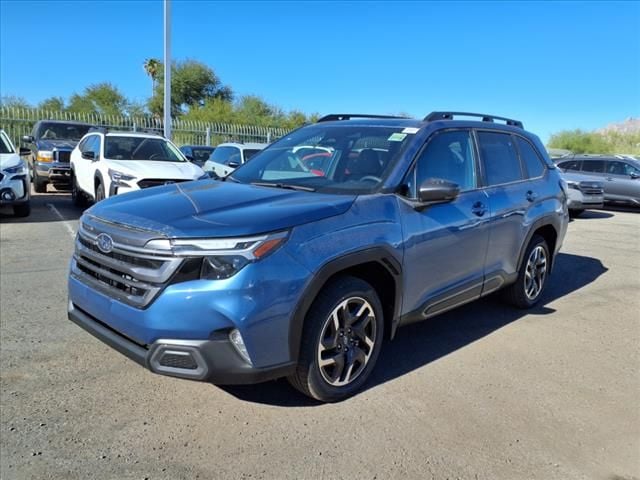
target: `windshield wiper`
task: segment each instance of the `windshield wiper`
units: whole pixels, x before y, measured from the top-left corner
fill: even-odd
[[[260,182],[251,182],[251,185],[257,186],[268,187],[287,189],[302,191],[314,192],[315,190],[314,188],[305,186],[296,185],[280,183]]]

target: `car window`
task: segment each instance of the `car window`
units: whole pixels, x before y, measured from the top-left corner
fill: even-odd
[[[57,123],[50,123],[46,122],[39,125],[36,138],[54,140],[58,139],[73,140],[78,140],[84,136],[88,132],[91,127],[90,125]]]
[[[244,155],[244,160],[245,162],[252,158],[252,157],[260,151],[260,149],[244,149],[243,153]]]
[[[203,163],[209,159],[211,154],[213,150],[212,148],[192,148],[191,151],[191,156],[193,157],[194,161]]]
[[[413,176],[407,183],[412,198],[417,198],[417,189],[426,180],[432,178],[444,179],[459,185],[461,191],[470,190],[476,188],[476,179],[475,162],[473,150],[473,144],[470,132],[466,130],[458,130],[454,131],[446,131],[437,133],[429,139],[427,145],[417,159]]]
[[[99,135],[92,135],[85,138],[81,144],[79,148],[82,153],[89,152],[94,152],[98,157],[99,151]]]
[[[373,125],[349,121],[320,123],[301,128],[285,136],[257,154],[232,174],[231,179],[244,183],[266,183],[283,188],[300,188],[326,193],[363,193],[373,191],[379,187],[418,129],[408,128],[403,125]],[[315,168],[305,162],[305,151],[309,149],[318,150],[328,155],[322,162],[322,168]]]
[[[585,172],[589,172],[602,173],[605,171],[605,160],[583,160],[581,170]]]
[[[119,160],[146,160],[176,162],[186,162],[184,158],[179,152],[179,150],[163,138],[157,138],[130,136],[109,135],[105,137],[105,157],[110,159]]]
[[[14,153],[14,151],[8,138],[5,134],[4,132],[0,132],[0,154],[9,154]]]
[[[240,151],[238,148],[229,146],[224,146],[220,147],[217,147],[211,155],[210,160],[216,163],[226,165],[230,162],[236,161],[234,162],[240,163]]]
[[[516,137],[521,157],[527,170],[529,178],[536,178],[541,176],[544,171],[544,165],[542,161],[532,145],[527,141],[520,137]]]
[[[638,169],[627,163],[622,161],[609,161],[607,167],[607,173],[614,175],[630,176],[632,173],[637,174],[639,173]]]
[[[480,131],[478,134],[480,154],[485,170],[486,181],[488,186],[498,185],[517,181],[523,178],[521,166],[511,135],[501,133]]]
[[[568,161],[559,162],[558,167],[563,170],[575,171],[579,171],[580,169],[580,161],[576,160],[572,160]]]

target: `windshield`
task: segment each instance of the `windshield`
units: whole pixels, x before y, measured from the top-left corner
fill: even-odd
[[[105,150],[105,158],[117,160],[146,160],[176,162],[184,162],[186,161],[175,147],[163,138],[136,137],[130,136],[117,136],[107,135],[105,139],[104,152]]]
[[[364,125],[330,125],[316,124],[295,131],[255,155],[252,160],[235,171],[229,178],[234,181],[286,188],[298,188],[329,193],[365,193],[375,190],[381,184],[412,135],[403,132],[404,126],[395,127]]]
[[[91,127],[90,125],[55,123],[42,123],[38,130],[37,138],[41,139],[58,140],[73,140],[78,141],[88,132]]]
[[[214,149],[213,147],[192,147],[192,156],[195,162],[199,162],[202,163],[206,162],[209,158]]]
[[[0,154],[9,154],[14,153],[14,151],[8,138],[4,132],[0,132]]]

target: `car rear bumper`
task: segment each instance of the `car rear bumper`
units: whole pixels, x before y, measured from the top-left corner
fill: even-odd
[[[266,368],[255,368],[242,358],[230,341],[226,332],[213,333],[210,338],[201,340],[159,339],[149,345],[141,345],[113,330],[90,315],[69,301],[68,318],[94,336],[130,359],[155,373],[187,379],[211,382],[217,384],[244,384],[257,383],[292,374],[296,363],[291,362]]]

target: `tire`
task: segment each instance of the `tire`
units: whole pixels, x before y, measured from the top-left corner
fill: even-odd
[[[356,277],[345,276],[338,278],[323,288],[307,313],[302,336],[298,363],[295,373],[288,378],[293,387],[311,398],[325,402],[334,402],[342,400],[356,393],[365,383],[376,363],[382,344],[384,332],[383,310],[377,294],[371,285]],[[320,361],[329,357],[336,359],[321,366]],[[362,312],[361,317],[354,317],[356,312]]]
[[[522,309],[526,309],[531,308],[539,302],[546,287],[547,283],[551,258],[546,240],[542,237],[538,235],[534,235],[526,249],[518,273],[517,281],[504,290],[505,300],[516,307]]]
[[[82,208],[86,206],[87,200],[86,196],[84,194],[80,189],[77,184],[76,178],[73,173],[71,176],[71,197],[73,205],[76,207]]]
[[[47,189],[47,182],[44,180],[34,172],[33,180],[33,184],[35,192],[38,193],[46,193]]]
[[[30,202],[29,202],[22,204],[18,205],[14,205],[13,208],[14,216],[19,217],[27,217],[31,214],[31,209]]]
[[[583,209],[576,209],[572,210],[569,210],[569,214],[570,218],[576,218],[583,214],[585,210]]]
[[[99,182],[96,187],[95,194],[95,202],[97,203],[100,201],[105,199],[105,192],[103,184]]]

